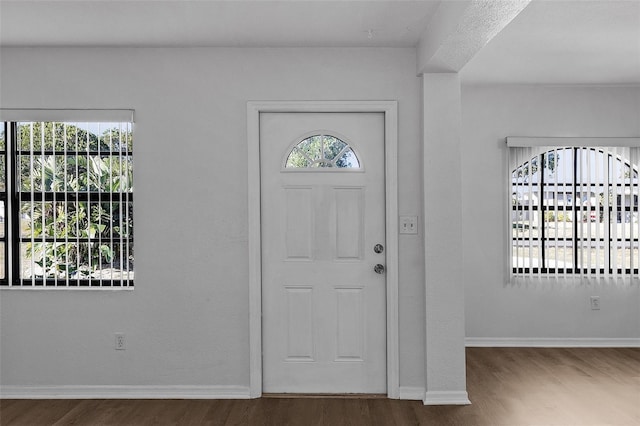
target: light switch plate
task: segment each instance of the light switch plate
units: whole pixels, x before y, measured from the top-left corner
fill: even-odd
[[[399,231],[400,234],[418,234],[417,222],[418,224],[418,216],[400,216],[399,221],[400,230]]]

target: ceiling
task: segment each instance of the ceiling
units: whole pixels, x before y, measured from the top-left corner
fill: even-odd
[[[128,46],[176,47],[195,46],[245,47],[415,47],[441,1],[430,0],[414,1],[397,0],[339,1],[290,0],[278,1],[254,0],[74,0],[0,0],[0,46]],[[533,0],[512,22],[480,51],[460,72],[464,83],[640,84],[640,0]]]
[[[517,16],[461,70],[461,78],[467,83],[536,83],[559,84],[640,84],[640,0],[614,1],[573,0],[567,1],[534,0]]]
[[[46,1],[20,0],[0,0],[1,25],[0,36],[4,45],[75,46],[163,46],[179,47],[190,46],[258,47],[358,47],[371,46],[406,47],[415,46],[428,19],[439,3],[435,1],[324,1],[290,0],[281,1],[217,0],[150,0],[92,0],[80,1],[50,0]]]

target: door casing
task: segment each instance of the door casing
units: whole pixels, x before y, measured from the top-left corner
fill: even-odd
[[[247,105],[248,173],[248,235],[249,257],[249,300],[250,398],[262,397],[262,274],[261,245],[261,217],[260,136],[260,112],[317,112],[384,112],[385,204],[386,248],[386,297],[387,359],[387,397],[395,399],[399,398],[399,350],[398,337],[399,331],[398,308],[398,206],[397,153],[398,132],[397,125],[397,101],[249,101]]]

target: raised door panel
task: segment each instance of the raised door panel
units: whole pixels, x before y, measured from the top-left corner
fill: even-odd
[[[363,361],[365,344],[364,303],[364,292],[363,287],[336,287],[335,290],[337,326],[335,332],[336,362],[346,361]]]
[[[285,361],[314,361],[314,326],[313,290],[312,287],[294,286],[285,286],[287,308],[285,312],[286,318],[287,338]]]
[[[285,210],[283,216],[285,220],[284,230],[285,244],[285,258],[289,260],[308,260],[312,258],[312,253],[314,242],[314,219],[313,196],[313,189],[309,187],[288,187],[284,188],[285,198]]]
[[[335,258],[338,260],[361,260],[363,252],[364,214],[364,192],[363,188],[334,188],[335,216]]]

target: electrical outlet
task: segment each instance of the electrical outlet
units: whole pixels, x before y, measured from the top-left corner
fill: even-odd
[[[126,349],[125,340],[125,334],[123,333],[115,333],[115,350],[124,350]]]
[[[591,309],[594,310],[600,310],[600,300],[599,296],[592,296],[590,297],[590,301]]]
[[[400,234],[418,234],[417,225],[417,220],[418,220],[417,216],[401,216],[399,221],[400,225]]]

